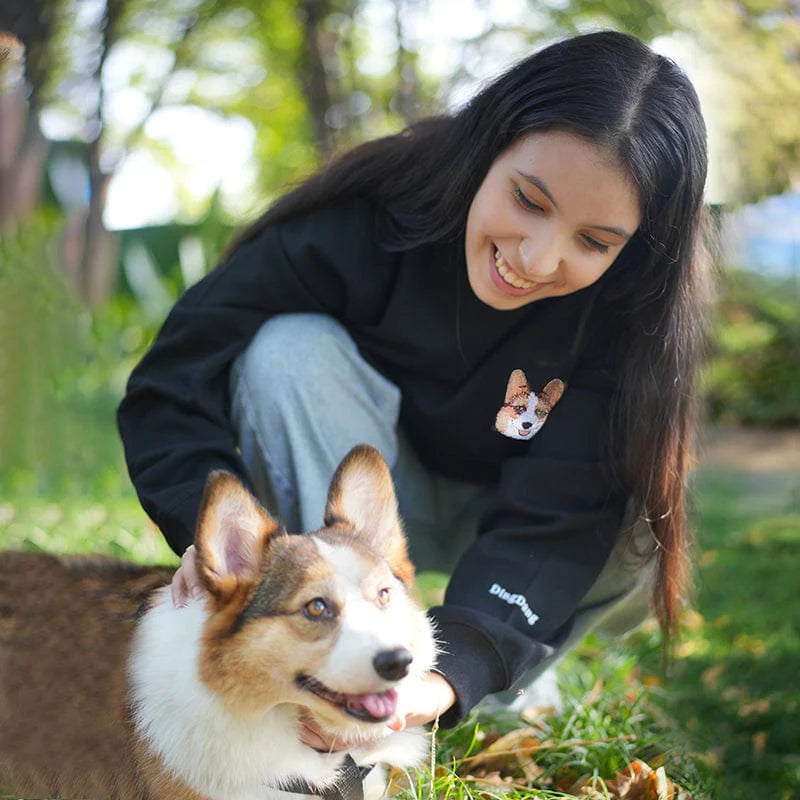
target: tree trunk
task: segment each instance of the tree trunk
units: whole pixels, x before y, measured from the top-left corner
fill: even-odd
[[[404,0],[394,0],[394,23],[397,48],[395,63],[396,84],[397,88],[392,103],[394,109],[400,114],[407,125],[418,119],[420,110],[419,79],[416,69],[416,55],[406,48],[403,23]]]
[[[22,217],[33,210],[39,202],[48,145],[38,126],[36,115],[29,112],[24,83],[22,45],[13,37],[0,31],[0,231],[15,219]]]
[[[323,40],[322,24],[330,9],[328,0],[303,0],[301,8],[304,29],[306,74],[303,85],[315,129],[315,136],[321,157],[325,159],[333,153],[335,146],[334,130],[326,123],[326,115],[332,104],[326,67],[326,55]]]
[[[82,299],[91,307],[97,307],[109,300],[113,292],[118,266],[117,236],[105,228],[103,217],[111,175],[103,170],[101,163],[105,125],[104,116],[104,92],[102,80],[103,67],[113,45],[119,34],[119,25],[124,6],[123,0],[106,0],[104,19],[100,27],[102,35],[102,49],[92,79],[97,89],[98,97],[95,125],[98,132],[96,138],[87,143],[86,154],[89,177],[89,204],[86,214],[83,232],[83,249],[80,267],[80,291]]]
[[[111,176],[103,172],[100,166],[101,142],[97,139],[87,145],[87,154],[90,182],[90,199],[85,221],[83,257],[81,267],[81,297],[92,307],[96,307],[107,301],[112,295],[118,266],[116,236],[105,228],[103,216]]]

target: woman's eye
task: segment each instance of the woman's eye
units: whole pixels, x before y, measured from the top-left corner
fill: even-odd
[[[390,601],[390,592],[389,588],[382,588],[377,594],[377,601],[378,605],[384,607],[388,605]]]
[[[323,598],[314,598],[305,604],[303,608],[303,612],[308,618],[317,619],[327,616],[330,616],[331,613],[327,604]]]
[[[531,211],[544,212],[544,208],[537,204],[526,195],[518,184],[514,184],[514,195],[518,203],[526,209]],[[587,235],[583,235],[583,239],[587,247],[602,254],[608,253],[610,246],[598,241],[592,237]]]
[[[514,195],[518,202],[526,209],[534,211],[543,211],[544,209],[527,197],[518,184],[515,184],[514,189]]]
[[[591,237],[585,235],[584,240],[589,247],[596,250],[602,254],[606,254],[609,250],[609,246],[597,241]]]

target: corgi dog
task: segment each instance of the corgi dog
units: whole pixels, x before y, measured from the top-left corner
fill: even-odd
[[[199,514],[195,542],[198,570],[207,595],[175,608],[169,585],[175,568],[143,567],[101,558],[10,552],[0,554],[0,791],[17,797],[98,800],[277,800],[292,795],[343,797],[340,786],[344,773],[358,775],[355,795],[369,797],[380,797],[386,785],[382,765],[413,766],[424,756],[427,745],[423,729],[394,732],[384,724],[396,711],[398,692],[408,691],[434,663],[436,648],[431,622],[412,598],[414,570],[409,560],[389,470],[376,449],[360,444],[345,457],[331,481],[322,529],[303,535],[290,535],[230,473],[216,472],[209,477]],[[319,752],[299,740],[300,717],[353,745],[347,752]]]
[[[509,378],[504,402],[496,416],[495,423],[496,430],[507,437],[520,440],[530,439],[541,429],[553,407],[561,398],[566,387],[563,381],[556,379],[550,380],[538,395],[532,391],[523,370],[515,369]]]

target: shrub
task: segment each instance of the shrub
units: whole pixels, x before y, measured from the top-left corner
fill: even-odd
[[[751,424],[767,426],[800,425],[800,291],[794,281],[781,281],[746,272],[730,270],[723,273],[715,315],[711,355],[703,374],[703,390],[711,421],[723,424]]]

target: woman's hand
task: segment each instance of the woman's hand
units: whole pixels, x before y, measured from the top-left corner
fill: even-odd
[[[301,741],[305,744],[319,752],[329,753],[346,751],[352,747],[365,744],[366,740],[362,737],[351,740],[339,737],[322,728],[317,722],[310,711],[302,707],[299,714],[299,732]],[[377,726],[374,742],[391,733],[381,726]]]
[[[190,545],[184,553],[181,559],[181,565],[174,574],[171,585],[171,591],[173,603],[176,608],[180,608],[184,606],[189,598],[199,599],[205,595],[205,589],[200,580],[197,568],[197,555],[194,545]]]
[[[394,716],[387,723],[390,728],[395,731],[401,731],[408,727],[413,727],[432,722],[447,711],[456,702],[456,696],[452,687],[441,674],[434,672],[427,672],[417,683],[411,691],[400,692],[398,698],[398,706]]]

